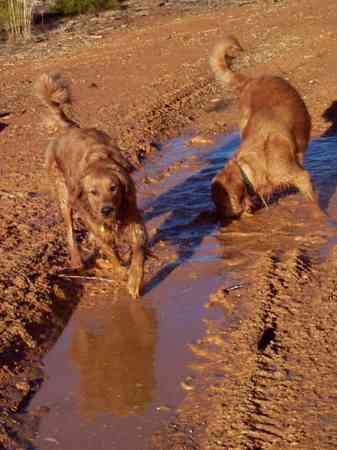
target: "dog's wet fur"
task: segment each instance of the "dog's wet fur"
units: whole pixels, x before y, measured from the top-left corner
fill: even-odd
[[[235,90],[239,96],[240,112],[240,125],[241,143],[234,156],[220,172],[212,179],[212,195],[219,217],[224,219],[240,217],[243,213],[253,211],[254,195],[263,200],[274,191],[284,187],[294,186],[308,198],[314,200],[315,198],[309,174],[303,167],[303,160],[310,136],[311,126],[311,119],[304,102],[297,91],[285,79],[275,76],[264,76],[252,78],[231,70],[231,62],[243,49],[235,37],[230,36],[215,47],[210,59],[210,65],[218,81]]]
[[[116,247],[119,235],[123,234],[128,242],[132,253],[128,279],[128,290],[133,298],[139,297],[143,281],[145,255],[147,243],[147,235],[142,216],[137,206],[135,186],[130,174],[133,167],[123,156],[120,150],[107,134],[93,128],[81,128],[64,113],[64,105],[71,102],[69,87],[59,73],[42,74],[35,84],[36,93],[49,109],[48,123],[58,130],[57,135],[48,146],[46,154],[46,167],[49,173],[55,165],[58,172],[55,182],[63,216],[66,225],[71,264],[75,268],[83,268],[83,259],[74,235],[73,222],[73,211],[77,212],[93,238],[98,249],[120,266],[121,262]]]

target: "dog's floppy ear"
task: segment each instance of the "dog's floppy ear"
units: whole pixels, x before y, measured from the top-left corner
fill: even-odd
[[[136,191],[134,183],[131,177],[123,170],[119,168],[115,173],[120,181],[123,191],[123,200],[121,206],[125,214],[128,214],[128,211],[136,209]]]
[[[224,168],[215,177],[212,182],[212,195],[218,211],[219,215],[225,218],[239,216],[243,211],[243,203],[245,198],[248,194],[246,186],[239,166],[235,160],[230,160]]]

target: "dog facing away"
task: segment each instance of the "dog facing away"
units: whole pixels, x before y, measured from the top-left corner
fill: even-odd
[[[66,225],[71,264],[75,268],[84,267],[79,248],[74,235],[73,222],[73,212],[76,211],[95,241],[96,247],[112,260],[120,266],[121,262],[116,247],[120,236],[125,235],[131,250],[131,260],[129,269],[128,290],[134,299],[139,296],[143,280],[145,255],[147,243],[147,235],[142,216],[137,206],[135,185],[129,174],[133,166],[123,157],[120,151],[107,134],[93,128],[81,128],[64,113],[64,105],[70,102],[70,88],[59,73],[41,74],[35,85],[36,94],[46,104],[50,113],[48,118],[59,130],[58,135],[49,144],[46,154],[46,167],[49,174],[54,165],[59,175],[56,180],[57,192],[64,221]]]
[[[231,67],[231,61],[243,50],[235,37],[230,36],[215,47],[210,58],[210,65],[217,80],[235,90],[239,97],[241,143],[234,156],[222,170],[212,179],[212,195],[218,214],[221,218],[228,218],[239,217],[242,213],[251,211],[253,207],[253,199],[256,195],[265,203],[264,197],[269,195],[278,188],[294,186],[308,198],[314,200],[315,198],[309,174],[303,167],[304,154],[310,137],[311,125],[311,119],[303,100],[295,89],[285,80],[276,76],[264,76],[252,78],[233,71]]]

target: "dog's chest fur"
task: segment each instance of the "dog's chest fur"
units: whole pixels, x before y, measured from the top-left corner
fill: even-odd
[[[118,254],[122,260],[128,260],[130,256],[131,250],[129,232],[128,227],[123,224],[117,223],[111,226],[107,226],[103,224],[99,226],[99,231],[101,239],[108,244],[114,247]]]

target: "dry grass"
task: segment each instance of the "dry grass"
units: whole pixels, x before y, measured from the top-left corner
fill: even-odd
[[[29,40],[31,36],[32,14],[33,10],[36,0],[8,0],[7,10],[8,22],[8,31],[11,39],[16,40]]]

